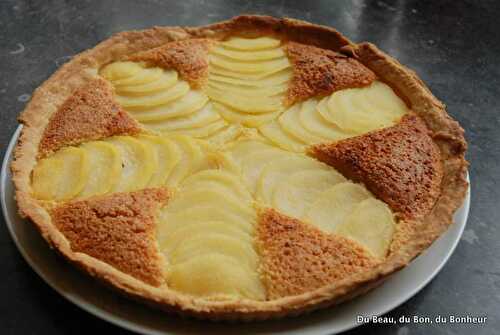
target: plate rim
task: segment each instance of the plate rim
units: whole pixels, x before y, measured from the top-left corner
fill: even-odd
[[[19,125],[11,137],[3,158],[0,176],[0,199],[3,216],[9,233],[16,247],[26,262],[37,275],[50,287],[62,297],[76,306],[94,316],[117,326],[134,332],[146,334],[166,334],[162,332],[137,324],[134,322],[113,314],[87,301],[82,300],[77,296],[73,296],[65,292],[47,277],[39,268],[36,263],[28,254],[24,247],[19,240],[13,228],[13,224],[7,214],[10,210],[7,208],[6,193],[5,191],[7,182],[9,165],[13,154],[13,149],[16,144],[23,125]],[[464,214],[461,222],[454,222],[453,224],[460,224],[455,238],[443,257],[440,264],[431,272],[408,294],[395,300],[393,303],[376,312],[377,316],[383,315],[400,306],[416,295],[418,293],[433,280],[446,264],[458,245],[465,229],[470,211],[471,194],[470,179],[467,171],[468,189],[461,208]],[[356,328],[364,323],[353,322],[335,330],[335,333],[341,333]],[[328,334],[316,332],[313,334]]]

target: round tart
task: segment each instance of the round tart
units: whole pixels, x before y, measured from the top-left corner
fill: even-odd
[[[83,271],[131,297],[167,311],[213,319],[255,320],[293,315],[345,301],[374,288],[425,250],[452,222],[452,214],[461,205],[466,191],[466,144],[462,129],[416,75],[369,43],[354,44],[333,29],[296,20],[257,16],[240,16],[224,22],[197,28],[163,27],[120,33],[73,58],[37,89],[19,120],[24,125],[12,165],[17,201],[21,214],[32,221],[50,246]]]

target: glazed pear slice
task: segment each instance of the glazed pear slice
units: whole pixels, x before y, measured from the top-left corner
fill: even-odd
[[[242,180],[238,176],[223,170],[210,169],[198,172],[190,176],[184,180],[181,186],[182,188],[191,189],[195,189],[199,187],[204,187],[208,188],[222,186],[230,192],[233,193],[244,200],[248,202],[252,200],[249,192],[243,185]]]
[[[349,182],[342,182],[326,190],[319,195],[314,203],[311,204],[305,215],[305,221],[310,223],[327,232],[334,232],[339,225],[343,224],[346,218],[361,201],[373,197],[363,186]]]
[[[280,115],[281,111],[277,111],[273,112],[258,114],[249,114],[240,112],[224,105],[219,103],[214,102],[213,106],[218,113],[225,119],[230,122],[234,123],[238,123],[250,127],[257,127],[270,121],[275,119]]]
[[[168,205],[167,210],[170,213],[176,213],[187,210],[193,207],[193,204],[206,206],[207,205],[216,206],[250,217],[254,215],[254,209],[248,206],[251,204],[246,204],[233,195],[229,194],[222,189],[217,188],[203,189],[200,188],[192,191],[187,190],[172,201],[172,203]]]
[[[225,58],[214,55],[210,56],[210,63],[215,65],[220,68],[240,73],[247,74],[256,74],[273,72],[277,72],[291,66],[289,59],[284,57],[277,59],[265,61],[257,61],[247,62],[235,61]]]
[[[262,141],[250,139],[249,140],[239,141],[234,143],[230,146],[229,150],[232,156],[237,163],[241,163],[241,161],[254,152],[269,149],[273,149],[275,148],[271,145]]]
[[[290,175],[282,181],[277,184],[272,195],[272,202],[273,206],[285,214],[297,218],[302,218],[309,207],[319,197],[321,197],[323,191],[345,181],[345,178],[333,169],[327,170],[307,170],[294,173]]]
[[[326,139],[316,135],[303,127],[300,122],[299,115],[301,108],[301,104],[297,104],[285,111],[279,118],[279,122],[284,131],[285,131],[292,136],[301,140],[306,143],[311,144],[320,143],[325,141]],[[312,105],[315,106],[314,101],[310,100],[302,104]]]
[[[320,99],[319,103],[312,99],[303,102],[299,115],[299,119],[302,126],[309,132],[323,138],[334,141],[344,139],[348,137],[355,136],[355,134],[345,132],[328,121],[322,116],[328,108],[327,105],[328,97]]]
[[[178,81],[174,86],[169,89],[151,95],[145,96],[132,97],[124,96],[117,96],[116,99],[120,105],[126,109],[135,110],[146,109],[155,107],[161,105],[166,104],[179,98],[183,96],[188,92],[190,88],[188,84],[184,81]]]
[[[183,179],[191,174],[198,167],[201,162],[203,158],[203,153],[200,147],[195,140],[187,136],[181,135],[172,135],[168,138],[171,140],[177,145],[180,150],[181,154],[180,160],[170,174],[166,182],[166,185],[172,187],[178,185]]]
[[[193,223],[199,223],[207,221],[219,221],[228,222],[232,227],[248,234],[252,234],[253,228],[256,218],[254,214],[248,215],[248,213],[244,213],[232,210],[230,207],[223,207],[215,205],[206,204],[204,205],[194,205],[187,210],[176,213],[170,213],[166,210],[161,211],[159,217],[158,222],[160,223],[158,229],[158,240],[161,241],[169,237],[172,232],[178,229]]]
[[[210,50],[211,52],[217,55],[221,56],[238,61],[258,61],[269,60],[286,57],[285,52],[281,48],[277,48],[265,50],[260,50],[242,51],[232,50],[228,48],[218,46]]]
[[[232,227],[230,223],[219,221],[202,221],[197,223],[186,224],[174,230],[171,230],[169,234],[165,235],[165,239],[159,242],[160,246],[160,250],[168,255],[171,261],[175,261],[173,256],[177,249],[181,248],[185,245],[187,241],[199,237],[203,240],[208,234],[213,233],[219,235],[224,235],[236,239],[239,244],[251,245],[252,241],[252,236],[234,227]],[[211,250],[217,250],[217,246]],[[178,254],[183,254],[180,250]]]
[[[381,111],[386,112],[395,116],[401,116],[408,112],[408,108],[402,99],[398,97],[389,85],[379,81],[375,81],[370,85],[369,89],[363,90],[366,97],[366,101],[370,101],[372,105]]]
[[[244,113],[256,114],[273,112],[281,108],[282,104],[281,105],[282,96],[266,97],[259,97],[253,98],[242,96],[234,95],[229,95],[225,92],[220,90],[208,87],[207,94],[211,99]]]
[[[257,300],[261,300],[265,299],[265,290],[256,272],[250,272],[237,260],[233,257],[215,253],[209,253],[171,267],[168,277],[168,283],[171,288],[194,296],[210,298],[211,299],[239,299],[243,298]]]
[[[290,156],[290,153],[277,149],[269,149],[267,150],[257,151],[249,155],[243,160],[241,164],[242,168],[242,173],[246,183],[252,194],[255,194],[257,187],[257,182],[260,177],[260,175],[265,166],[274,160],[286,156]]]
[[[370,198],[360,202],[353,210],[351,214],[347,216],[344,222],[338,226],[335,233],[351,238],[367,248],[372,254],[379,258],[384,258],[387,254],[395,229],[395,222],[393,214],[387,205],[381,201],[374,198]]]
[[[80,147],[88,153],[89,167],[89,175],[84,187],[78,196],[80,198],[104,194],[108,192],[119,182],[122,168],[121,164],[122,162],[119,151],[111,144],[101,141],[93,141],[85,144]]]
[[[190,90],[183,96],[178,99],[164,105],[159,106],[155,108],[142,111],[131,111],[132,116],[140,122],[155,121],[161,121],[169,119],[188,115],[204,107],[208,101],[208,97],[203,92],[196,90]]]
[[[192,113],[188,115],[168,119],[159,121],[149,122],[145,123],[145,126],[151,129],[158,131],[172,131],[176,130],[198,128],[214,122],[221,118],[219,114],[213,110],[212,106],[209,102],[203,108]]]
[[[323,115],[326,119],[333,123],[345,131],[355,132],[360,134],[392,125],[406,112],[406,107],[399,97],[393,93],[391,94],[392,90],[384,84],[375,83],[367,87],[348,89],[338,91],[331,95],[328,101],[328,112]]]
[[[281,45],[281,41],[280,40],[268,37],[248,38],[244,38],[234,37],[226,41],[221,42],[222,46],[230,49],[247,51],[252,50],[261,50],[275,48]]]
[[[254,73],[243,73],[223,68],[213,64],[211,64],[209,68],[209,78],[214,75],[222,77],[225,77],[237,79],[241,81],[262,81],[266,79],[266,78],[270,78],[283,72],[291,72],[290,67],[277,67],[264,72]]]
[[[318,170],[316,171],[325,170],[325,171],[332,169],[324,164],[304,155],[295,155],[293,156],[285,157],[273,161],[266,165],[262,172],[258,181],[256,194],[259,200],[263,201],[266,204],[271,204],[272,195],[277,184],[290,175],[296,172],[307,170]]]
[[[276,145],[283,149],[295,152],[303,152],[307,144],[300,139],[290,135],[284,131],[278,122],[274,120],[258,128],[261,134]]]
[[[288,82],[292,77],[293,73],[291,69],[286,69],[264,77],[260,79],[249,80],[244,78],[239,78],[236,73],[226,72],[222,71],[222,74],[218,74],[214,73],[209,69],[210,74],[209,77],[209,82],[218,82],[231,84],[250,87],[255,87],[260,88],[273,86],[282,84]]]
[[[236,139],[243,131],[241,126],[237,124],[231,124],[219,130],[215,133],[204,138],[213,144],[218,147],[222,146],[227,143]]]
[[[178,76],[176,71],[172,70],[167,70],[169,71],[164,71],[158,79],[154,81],[138,85],[124,85],[115,87],[115,91],[122,96],[139,96],[150,95],[163,90],[167,90],[173,87],[178,81]]]
[[[175,167],[180,162],[181,154],[179,147],[171,141],[164,137],[147,135],[141,135],[137,138],[141,141],[145,143],[153,148],[154,154],[156,156],[157,166],[147,186],[150,187],[156,187],[164,185],[167,179]]]
[[[205,125],[200,127],[188,129],[183,129],[179,130],[169,131],[169,133],[176,134],[180,134],[191,137],[196,138],[204,138],[215,134],[224,128],[228,125],[226,121],[220,118],[214,122]]]
[[[126,78],[131,77],[135,75],[143,69],[140,63],[130,62],[129,60],[124,62],[115,62],[110,64],[106,66],[100,71],[100,75],[106,79],[112,81],[120,80]]]
[[[40,160],[33,170],[32,181],[32,186],[34,197],[43,200],[68,200],[73,198],[79,194],[84,188],[89,176],[89,162],[88,153],[84,149],[73,147],[67,147],[60,150],[48,157]]]
[[[197,233],[189,235],[182,243],[176,244],[176,248],[169,252],[165,251],[172,263],[175,264],[181,263],[208,253],[215,252],[233,257],[249,270],[253,270],[257,268],[258,264],[258,254],[253,250],[251,242],[252,238],[248,235],[244,241],[238,237],[216,232],[208,231],[198,231]]]
[[[146,187],[154,174],[158,167],[158,162],[152,146],[129,136],[117,136],[106,140],[111,144],[120,152],[121,162],[122,168],[121,175],[117,184],[111,189],[115,192],[127,192],[141,189]]]
[[[112,83],[115,87],[126,86],[141,85],[153,82],[157,80],[161,77],[164,72],[163,69],[156,67],[152,68],[144,68],[137,72],[135,75],[122,79],[113,80]]]
[[[227,94],[235,95],[239,95],[251,98],[260,97],[271,97],[276,95],[285,93],[288,89],[287,83],[263,87],[252,87],[241,85],[214,82],[210,81],[208,85],[210,87],[220,91],[227,92]]]

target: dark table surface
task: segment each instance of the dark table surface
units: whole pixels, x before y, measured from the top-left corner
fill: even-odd
[[[3,156],[9,140],[17,126],[16,116],[24,107],[32,91],[52,74],[56,68],[76,54],[119,31],[145,28],[154,25],[198,25],[218,21],[242,13],[253,13],[292,17],[335,27],[354,41],[371,41],[417,72],[438,98],[446,103],[449,113],[463,125],[470,145],[468,153],[472,191],[472,205],[465,233],[454,254],[436,278],[411,300],[388,314],[397,318],[402,315],[443,316],[455,315],[488,316],[488,322],[483,325],[449,325],[443,326],[415,324],[399,325],[365,325],[349,333],[354,334],[498,334],[500,330],[500,195],[499,171],[500,159],[500,113],[498,101],[500,94],[500,2],[494,1],[295,1],[232,1],[228,0],[132,1],[27,1],[1,0],[0,5],[0,143]],[[129,333],[94,317],[67,302],[51,289],[32,271],[19,254],[2,222],[0,226],[0,260],[2,267],[0,285],[0,333],[5,334],[95,334],[100,331],[115,334]]]

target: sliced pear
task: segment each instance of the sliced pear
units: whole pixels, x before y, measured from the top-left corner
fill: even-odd
[[[305,215],[305,220],[310,223],[327,232],[334,232],[337,228],[360,202],[373,196],[362,186],[349,182],[342,182],[328,189],[320,194],[315,202],[310,205]]]
[[[157,158],[151,145],[147,144],[129,136],[117,136],[106,140],[111,144],[120,152],[122,169],[120,178],[118,182],[111,190],[115,192],[127,192],[141,189],[146,187],[158,167],[158,163]]]
[[[207,93],[210,98],[218,102],[244,113],[258,114],[263,113],[267,113],[275,111],[281,108],[282,103],[281,102],[282,97],[278,96],[272,97],[267,97],[251,98],[243,96],[233,96],[226,93],[217,89],[211,88],[210,87],[207,89]]]
[[[282,94],[288,90],[288,85],[285,83],[277,85],[262,87],[252,87],[248,86],[225,83],[221,83],[209,81],[208,87],[221,91],[226,92],[227,94],[244,96],[249,98],[262,97],[271,97],[280,94]]]
[[[296,104],[284,112],[279,118],[279,122],[283,130],[292,136],[301,140],[306,143],[311,144],[320,143],[326,141],[326,139],[316,135],[303,127],[300,122],[299,115],[301,108],[301,104]],[[310,105],[315,105],[313,100],[310,100],[303,103]]]
[[[141,135],[137,138],[142,142],[147,142],[154,150],[154,155],[156,156],[157,166],[147,186],[150,187],[156,187],[164,185],[167,179],[175,167],[179,162],[181,158],[181,153],[179,147],[171,141],[164,137],[147,135]]]
[[[387,85],[380,83],[375,83],[367,87],[348,89],[338,91],[331,95],[328,101],[328,112],[323,115],[326,119],[335,124],[342,129],[348,131],[355,132],[360,134],[392,125],[408,110],[401,100]]]
[[[207,140],[217,146],[221,146],[227,143],[236,139],[242,132],[242,128],[240,125],[236,124],[231,124],[217,131],[216,133],[212,134],[205,138]]]
[[[247,51],[250,50],[261,50],[275,48],[281,45],[281,41],[280,40],[268,37],[248,38],[244,38],[234,37],[230,39],[221,43],[222,46],[231,49]]]
[[[235,194],[246,201],[250,202],[252,199],[248,190],[244,187],[240,178],[235,175],[223,170],[210,169],[198,172],[185,179],[182,184],[182,188],[196,189],[198,187],[204,187],[208,188],[222,186],[230,192]]]
[[[218,113],[225,119],[230,122],[237,123],[250,127],[257,127],[274,119],[278,117],[281,112],[280,110],[273,112],[258,114],[252,114],[242,113],[238,111],[228,107],[222,104],[214,102],[213,106]]]
[[[214,53],[214,54],[238,61],[258,61],[269,60],[286,57],[285,52],[280,48],[276,48],[267,50],[249,51],[238,51],[219,46],[218,46],[210,50]]]
[[[159,121],[145,122],[145,126],[150,129],[153,129],[159,131],[170,131],[188,129],[197,128],[205,126],[218,120],[221,118],[219,114],[213,110],[212,106],[209,102],[201,109],[196,111],[191,114],[184,116],[177,117]]]
[[[128,110],[136,110],[152,108],[161,105],[166,104],[179,98],[183,96],[188,92],[190,88],[188,84],[184,81],[179,81],[171,88],[161,92],[146,96],[133,97],[123,96],[117,96],[116,99],[119,104]]]
[[[239,163],[249,155],[257,151],[260,151],[268,149],[273,149],[275,148],[271,145],[262,141],[256,140],[250,139],[252,140],[237,141],[239,142],[234,143],[230,146],[229,150],[232,156],[237,163]]]
[[[168,138],[171,140],[179,147],[181,153],[181,157],[178,164],[175,167],[170,174],[166,182],[166,185],[172,187],[178,185],[182,180],[193,172],[194,172],[201,162],[203,158],[203,153],[200,147],[195,140],[189,137],[182,135],[173,135]]]
[[[277,72],[291,66],[289,59],[284,57],[278,59],[263,61],[247,62],[235,61],[225,58],[214,55],[210,56],[210,63],[224,69],[240,73],[249,74],[267,73],[272,72]]]
[[[199,232],[185,239],[183,243],[177,244],[175,249],[170,252],[166,251],[169,258],[173,264],[178,264],[211,252],[215,252],[233,257],[239,261],[244,266],[251,271],[256,269],[258,265],[258,254],[253,250],[251,242],[251,237],[247,235],[247,240],[242,240],[237,237],[210,231],[205,231]]]
[[[331,168],[330,170],[307,170],[294,173],[289,176],[281,182],[277,184],[272,195],[272,204],[283,213],[296,218],[302,218],[309,207],[322,193],[325,190],[345,181],[344,177]]]
[[[395,229],[395,222],[394,217],[388,206],[381,201],[374,198],[370,198],[360,202],[354,209],[350,215],[346,217],[345,221],[337,227],[335,232],[341,235],[346,236],[358,242],[364,246],[374,255],[379,258],[384,258],[387,254]]]
[[[122,166],[121,167],[122,160],[120,156],[120,152],[111,144],[101,141],[94,141],[83,144],[81,148],[85,150],[88,153],[89,167],[90,172],[85,186],[79,194],[78,197],[86,197],[104,194],[108,192],[119,182],[121,174]]]
[[[289,153],[278,149],[267,149],[269,150],[257,151],[248,155],[242,162],[242,172],[246,183],[252,193],[254,195],[257,187],[257,182],[260,177],[261,172],[267,164],[268,164],[275,159],[291,155]]]
[[[164,105],[159,106],[155,108],[142,111],[131,111],[132,116],[140,122],[155,121],[159,121],[188,115],[202,108],[208,101],[208,97],[203,92],[196,90],[191,90],[183,96]]]
[[[219,82],[237,85],[243,86],[254,87],[260,88],[273,86],[282,84],[288,82],[292,77],[293,73],[291,69],[286,69],[264,77],[260,79],[249,80],[244,78],[239,78],[236,74],[232,75],[222,74],[217,74],[210,71],[209,69],[210,74],[209,79],[210,82]]]
[[[170,131],[170,133],[175,134],[180,134],[196,138],[204,138],[215,134],[222,129],[227,126],[227,122],[223,119],[219,119],[214,122],[205,125],[197,128],[187,129],[178,130]]]
[[[257,189],[256,193],[258,198],[266,204],[271,204],[272,197],[276,184],[296,172],[307,170],[331,170],[331,168],[322,163],[304,155],[292,155],[294,156],[285,157],[273,161],[266,165],[261,174],[257,184]]]
[[[89,175],[89,159],[88,154],[84,149],[73,147],[66,147],[46,158],[41,159],[34,168],[32,178],[32,187],[35,198],[45,200],[68,200],[73,198],[81,192],[87,182]]]
[[[237,229],[236,229],[227,223],[215,221],[204,221],[185,225],[173,231],[164,240],[159,242],[161,251],[169,255],[169,259],[174,262],[179,262],[183,260],[174,260],[173,254],[182,255],[183,251],[183,246],[189,241],[194,239],[202,243],[207,238],[209,234],[215,234],[218,236],[224,235],[235,240],[239,244],[250,246],[252,241],[252,236]],[[211,245],[211,250],[204,250],[207,251],[217,251],[217,245]],[[181,249],[178,251],[175,249]]]
[[[370,85],[369,89],[365,90],[366,100],[371,102],[371,104],[377,108],[377,110],[388,112],[393,115],[401,117],[403,115],[408,112],[408,108],[402,99],[398,97],[389,85],[379,81],[375,81]]]
[[[136,74],[142,70],[143,68],[140,63],[136,63],[128,61],[123,62],[115,62],[108,65],[101,69],[100,74],[102,76],[106,79],[112,81],[118,80],[134,76]]]
[[[311,133],[323,138],[336,141],[356,135],[351,133],[347,133],[325,119],[322,115],[327,112],[328,107],[327,106],[328,97],[320,99],[319,103],[311,99],[304,102],[300,111],[299,116],[300,122],[305,129]]]
[[[283,149],[296,152],[304,152],[306,145],[302,140],[292,136],[287,133],[283,131],[279,123],[275,120],[274,120],[258,128],[262,135],[275,144]]]
[[[170,203],[167,208],[170,213],[174,213],[186,210],[194,206],[192,204],[201,205],[207,205],[218,206],[246,216],[254,216],[254,210],[248,206],[250,204],[245,204],[239,199],[233,195],[229,194],[222,189],[203,189],[199,188],[199,189],[192,191],[187,190],[180,196]]]
[[[124,86],[143,85],[157,80],[161,77],[164,72],[164,70],[155,66],[154,68],[144,68],[142,69],[132,76],[121,79],[113,80],[112,82],[114,87]]]
[[[158,79],[154,81],[138,85],[139,84],[131,85],[124,85],[115,87],[115,91],[122,96],[137,96],[150,95],[155,93],[159,91],[167,90],[171,88],[178,82],[177,77],[177,71],[169,70],[162,73]]]
[[[244,298],[256,300],[261,300],[265,299],[265,290],[256,273],[251,273],[243,266],[235,258],[215,253],[210,253],[198,257],[172,267],[169,273],[168,280],[169,286],[176,290],[189,294],[215,299],[235,299]]]
[[[226,222],[236,229],[238,229],[248,234],[252,234],[256,218],[254,213],[249,214],[232,210],[231,207],[223,206],[222,207],[215,204],[195,205],[184,211],[173,213],[171,213],[167,210],[161,211],[158,221],[160,223],[158,229],[158,241],[162,241],[168,237],[175,230],[193,223],[199,223],[207,221],[221,221]]]
[[[223,68],[216,65],[212,63],[209,68],[209,79],[214,75],[221,77],[237,79],[240,81],[262,81],[267,78],[270,78],[282,72],[289,72],[291,67],[283,67],[285,68],[278,67],[269,70],[265,72],[253,73],[243,73]]]

